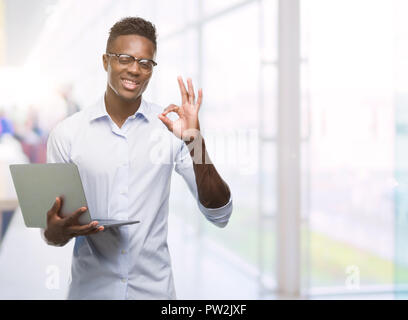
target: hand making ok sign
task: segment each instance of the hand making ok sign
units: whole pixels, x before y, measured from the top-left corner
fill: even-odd
[[[198,89],[198,98],[196,102],[193,85],[191,78],[187,78],[188,91],[187,91],[181,76],[177,77],[182,99],[182,104],[179,106],[172,104],[165,108],[164,112],[158,116],[158,117],[171,132],[177,137],[185,141],[190,139],[192,137],[196,138],[200,130],[198,114],[202,101],[202,89]],[[166,115],[171,112],[174,112],[178,114],[179,118],[174,121],[170,120]]]

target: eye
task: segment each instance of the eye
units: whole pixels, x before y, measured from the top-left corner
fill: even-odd
[[[119,61],[119,63],[124,64],[129,64],[133,62],[134,62],[134,58],[130,56],[126,55],[119,55],[118,59]]]
[[[152,64],[150,60],[145,59],[141,59],[140,61],[139,59],[139,65],[143,68],[147,69],[151,69],[153,65]]]

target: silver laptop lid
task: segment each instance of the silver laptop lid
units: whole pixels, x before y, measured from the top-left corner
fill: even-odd
[[[64,195],[64,199],[61,212],[64,217],[82,207],[87,207],[87,203],[84,192],[78,169],[75,164],[59,163],[54,164],[22,164],[10,165],[10,169],[17,195],[20,207],[27,227],[42,228],[46,228],[47,224],[47,213],[50,209],[58,196]],[[79,224],[87,224],[92,220],[88,210],[79,217]]]

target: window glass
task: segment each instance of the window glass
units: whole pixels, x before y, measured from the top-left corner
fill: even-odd
[[[305,59],[302,68],[302,118],[309,117],[308,121],[302,120],[302,135],[307,138],[302,153],[304,171],[302,175],[310,180],[301,187],[308,205],[303,207],[303,216],[308,216],[308,223],[303,230],[309,234],[302,239],[309,242],[303,246],[308,251],[309,283],[312,289],[328,287],[344,290],[354,290],[369,285],[389,285],[393,283],[394,230],[395,144],[395,117],[394,56],[393,1],[340,1],[314,0],[302,2],[302,53]]]
[[[271,217],[275,204],[275,185],[270,181],[275,181],[275,144],[265,147],[259,143],[261,117],[260,110],[261,95],[265,114],[272,119],[268,123],[264,123],[266,133],[273,131],[268,127],[273,126],[273,111],[276,92],[276,68],[271,66],[261,69],[259,34],[259,8],[257,3],[252,3],[240,9],[234,10],[204,25],[203,34],[203,84],[205,95],[202,116],[203,126],[211,137],[209,148],[212,158],[230,186],[232,191],[234,202],[234,213],[227,230],[219,230],[209,225],[204,229],[215,239],[221,239],[224,245],[230,249],[254,270],[260,268],[265,271],[265,278],[272,277],[275,253],[275,220],[266,218],[260,226],[259,214],[261,210]],[[264,202],[259,204],[261,189]]]
[[[207,15],[219,12],[227,8],[235,5],[244,1],[240,0],[226,0],[222,1],[212,0],[204,0],[202,1],[203,7],[203,13]]]
[[[159,38],[165,38],[169,35],[176,31],[178,31],[183,28],[197,19],[198,1],[184,0],[175,0],[171,1],[165,0],[157,0],[151,2],[153,3],[149,5],[153,8],[154,14],[154,18],[155,24],[159,32]]]

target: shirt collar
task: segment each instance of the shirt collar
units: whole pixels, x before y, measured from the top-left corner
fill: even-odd
[[[99,118],[105,117],[109,117],[109,115],[106,110],[106,108],[104,96],[102,96],[102,97],[91,111],[91,114],[89,120],[91,122]],[[147,121],[151,121],[151,115],[152,117],[151,109],[148,103],[142,98],[142,100],[138,110],[134,115],[141,114]]]

